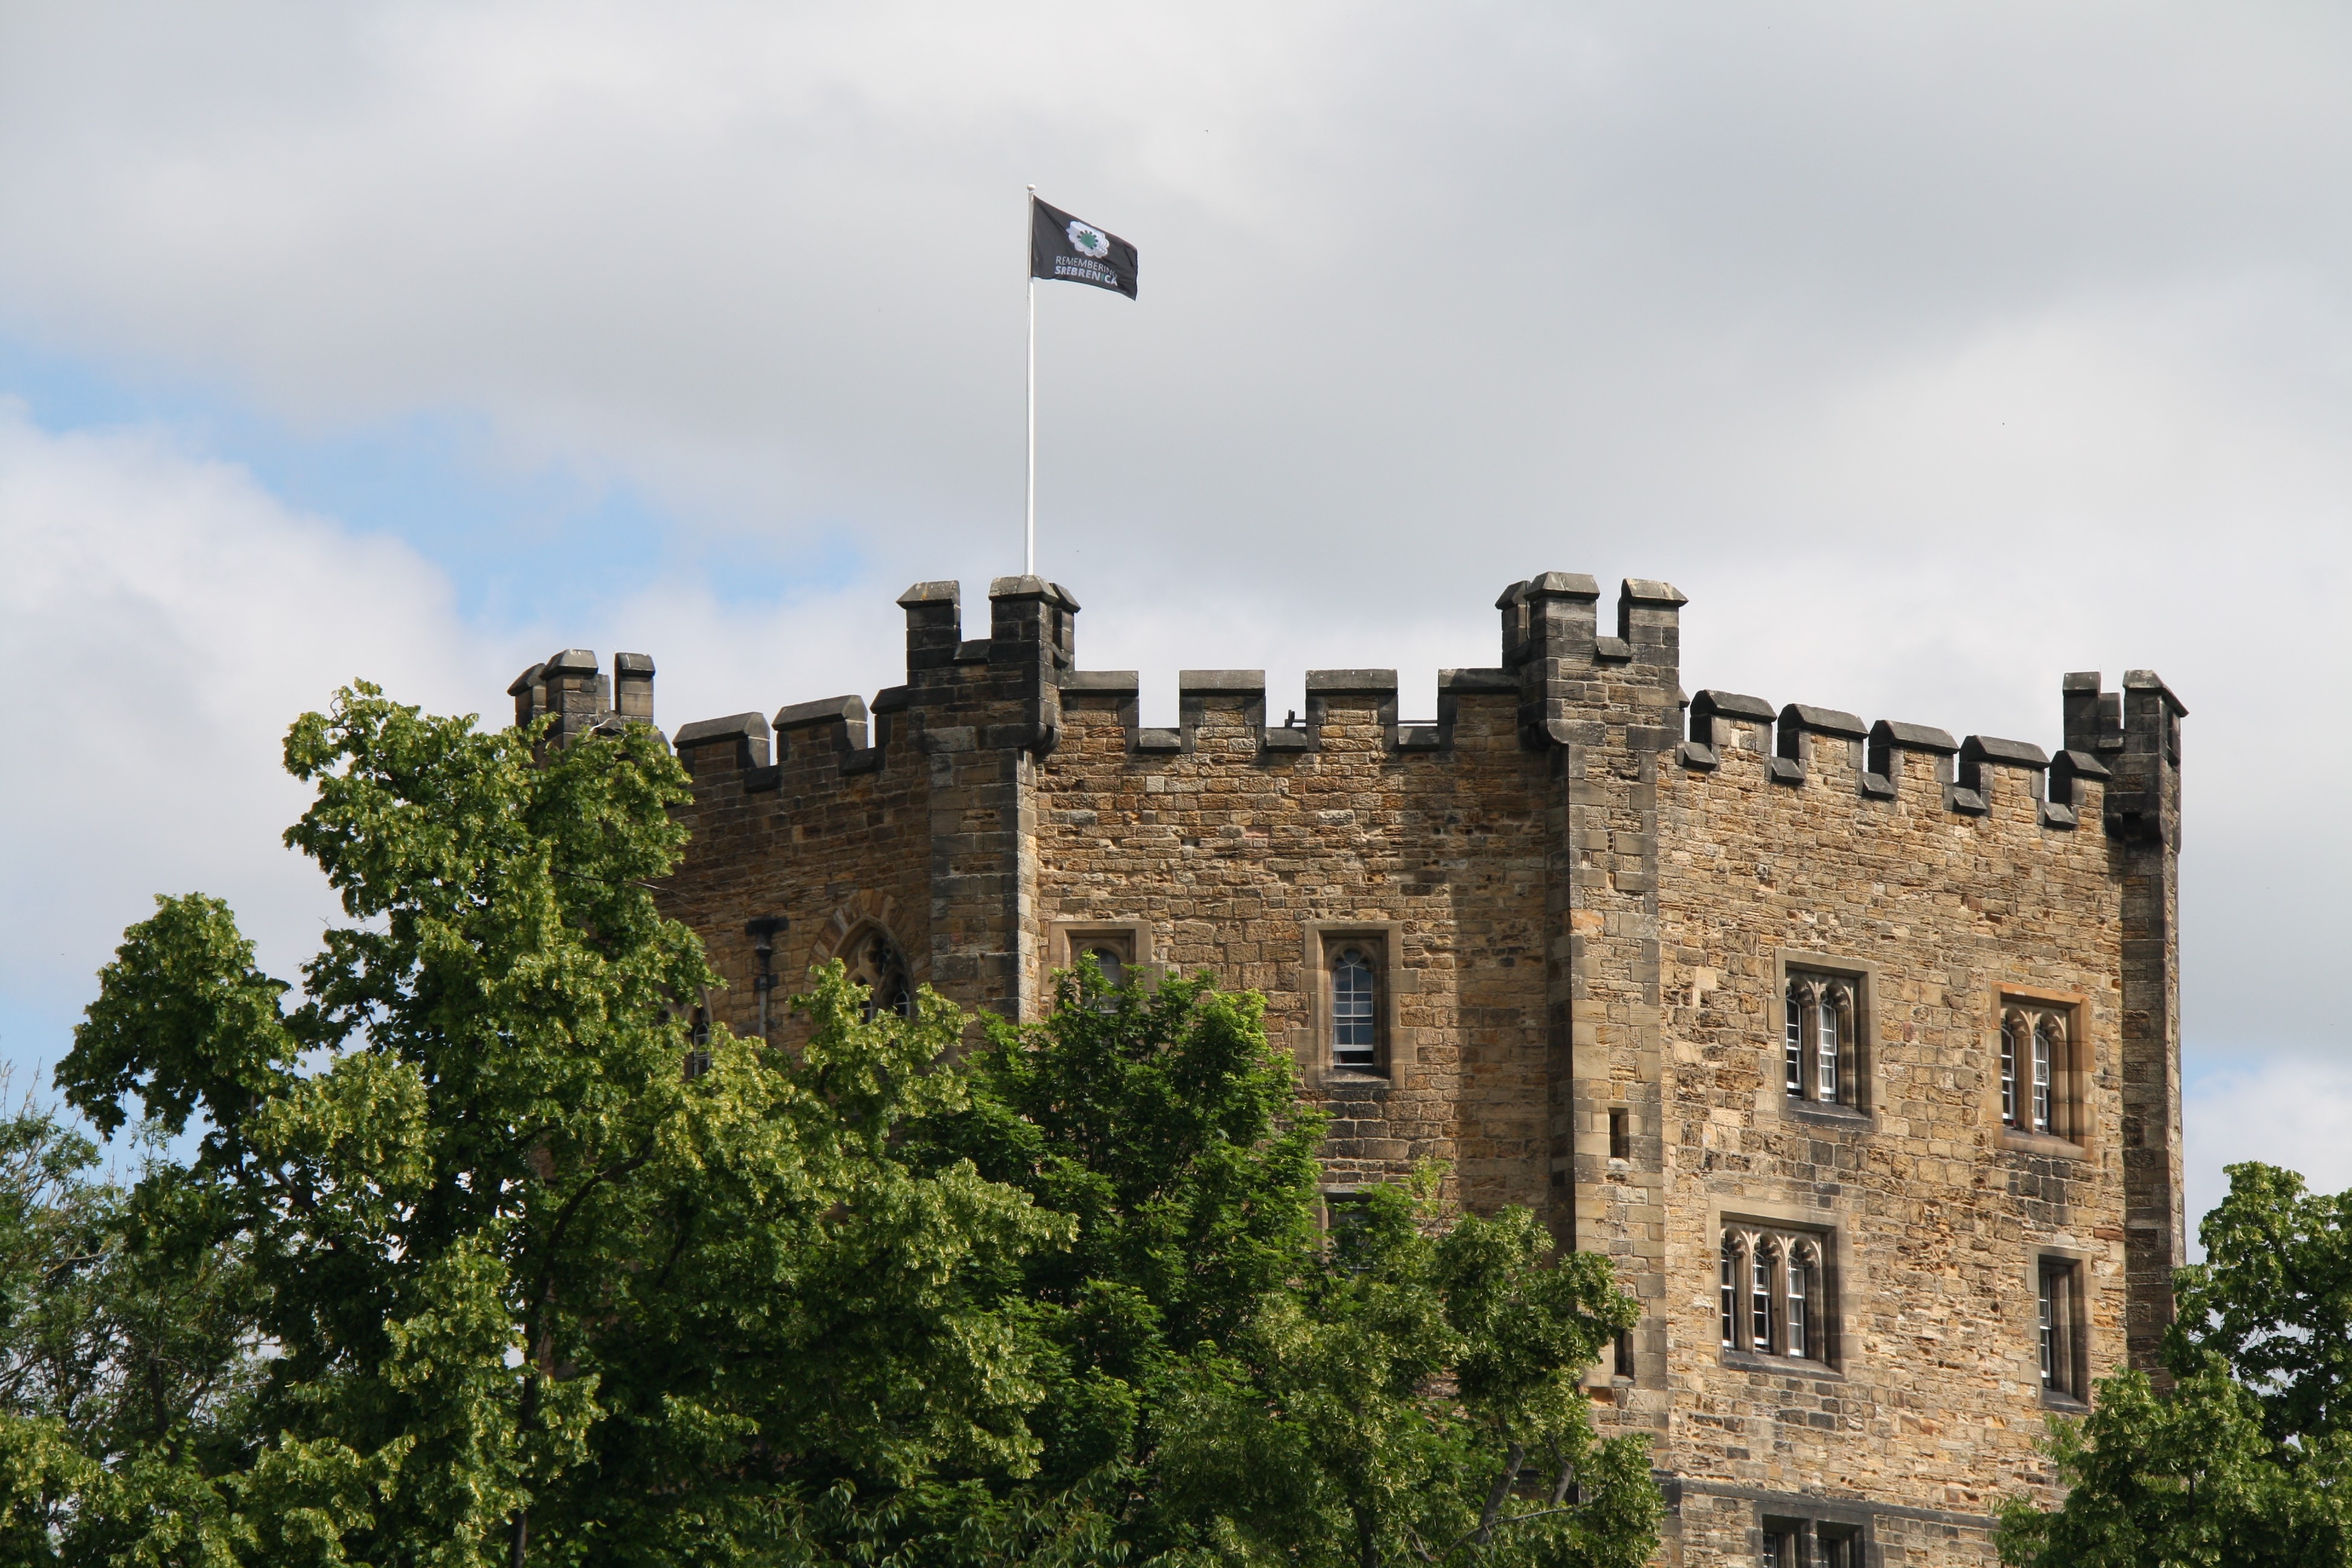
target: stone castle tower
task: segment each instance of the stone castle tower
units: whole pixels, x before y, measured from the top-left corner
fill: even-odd
[[[1294,1048],[1307,1093],[1335,1115],[1325,1157],[1329,1206],[1435,1157],[1467,1206],[1530,1205],[1566,1244],[1610,1256],[1644,1316],[1589,1386],[1601,1426],[1647,1429],[1670,1503],[1664,1561],[1690,1564],[1987,1564],[1997,1501],[2049,1486],[2034,1441],[2103,1374],[2152,1358],[2183,1248],[2176,932],[2181,704],[2154,673],[2063,678],[2062,751],[1682,686],[1675,589],[1628,579],[1604,633],[1592,577],[1549,572],[1504,592],[1499,665],[1443,672],[1434,722],[1401,722],[1392,670],[1309,671],[1304,721],[1269,724],[1260,671],[1184,671],[1178,729],[1140,728],[1136,674],[1078,668],[1072,595],[1035,576],[997,579],[983,635],[966,637],[956,583],[908,589],[907,683],[879,692],[686,724],[674,742],[694,781],[691,848],[667,897],[732,984],[708,1006],[740,1033],[787,1026],[770,996],[838,955],[887,1003],[912,983],[1012,1016],[1035,1016],[1076,952],[1133,974],[1204,968],[1265,994],[1274,1037]],[[565,651],[513,686],[520,721],[552,711],[564,731],[652,717],[652,661],[618,655],[609,688],[590,653]]]

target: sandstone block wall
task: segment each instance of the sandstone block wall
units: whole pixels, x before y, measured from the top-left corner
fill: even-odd
[[[1036,577],[992,584],[986,637],[966,637],[955,584],[907,592],[908,679],[866,705],[854,696],[685,726],[675,742],[694,779],[693,846],[664,900],[699,931],[730,984],[709,1005],[740,1032],[757,1024],[755,921],[772,931],[778,1001],[863,931],[886,932],[920,981],[971,1006],[1034,1017],[1076,934],[1117,932],[1149,970],[1203,970],[1265,994],[1273,1037],[1295,1051],[1307,1093],[1333,1113],[1327,1184],[1338,1193],[1444,1161],[1453,1198],[1476,1210],[1526,1204],[1566,1243],[1606,1254],[1644,1311],[1622,1359],[1590,1380],[1602,1425],[1649,1432],[1672,1505],[1664,1562],[1753,1565],[1767,1528],[1855,1542],[1863,1563],[1989,1564],[1991,1506],[2049,1483],[2032,1445],[2054,1408],[2039,1378],[2036,1268],[2045,1257],[2077,1266],[2086,1376],[2147,1361],[2170,1311],[2169,1272],[2181,1259],[2177,944],[2180,704],[2152,673],[2065,678],[2062,751],[1683,687],[1676,591],[1629,579],[1605,631],[1592,578],[1549,572],[1504,592],[1498,666],[1444,672],[1435,723],[1400,721],[1391,670],[1310,671],[1304,722],[1269,725],[1260,671],[1196,670],[1181,678],[1179,727],[1142,729],[1134,674],[1078,668],[1074,597]],[[1826,1342],[1809,1363],[1726,1349],[1718,1329],[1719,1246],[1726,1226],[1781,1227],[1822,1239]],[[1782,1081],[1782,998],[1790,967],[1842,974],[1861,1002],[1845,1107],[1790,1101]],[[515,683],[519,721],[553,714],[553,743],[614,723],[652,721],[651,660],[621,655],[609,683],[584,650],[566,650]],[[1999,1019],[2011,998],[2069,1019],[2064,1137],[2002,1125]],[[1342,941],[1379,953],[1381,1061],[1369,1069],[1332,1062],[1327,956]]]

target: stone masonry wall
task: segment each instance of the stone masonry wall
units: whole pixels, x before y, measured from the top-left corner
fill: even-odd
[[[758,966],[747,924],[756,919],[781,917],[788,923],[773,938],[771,1038],[796,1039],[802,1026],[785,1015],[784,999],[805,987],[808,971],[867,922],[880,925],[909,957],[914,979],[929,979],[929,778],[922,756],[899,714],[883,713],[869,747],[863,702],[849,697],[780,711],[782,759],[768,763],[767,722],[755,713],[685,728],[677,738],[678,754],[692,773],[696,800],[684,818],[693,834],[683,864],[665,888],[664,911],[697,929],[728,986],[710,1000],[711,1016],[745,1037],[756,1032]]]
[[[1393,671],[1310,671],[1306,724],[1267,731],[1260,672],[1200,671],[1182,677],[1179,731],[1139,730],[1132,673],[1093,674],[1063,689],[1063,737],[1038,768],[1037,901],[1046,922],[1148,925],[1152,962],[1265,994],[1270,1037],[1295,1048],[1311,1096],[1336,1116],[1326,1166],[1335,1186],[1399,1177],[1423,1158],[1450,1162],[1463,1199],[1476,1208],[1546,1203],[1543,763],[1517,742],[1514,684],[1500,671],[1447,671],[1441,726],[1399,731]],[[1318,1045],[1322,965],[1317,947],[1327,929],[1374,935],[1386,945],[1391,1005],[1386,1072],[1333,1068]]]
[[[1971,742],[2021,763],[1982,761],[1956,775],[1948,737],[1906,726],[1883,748],[1891,799],[1865,794],[1865,731],[1849,716],[1790,708],[1773,726],[1762,703],[1701,693],[1690,747],[1660,777],[1664,1020],[1671,1043],[1662,1135],[1666,1158],[1670,1424],[1661,1462],[1691,1489],[1851,1503],[1874,1499],[1927,1511],[1898,1533],[1891,1515],[1877,1529],[1885,1563],[1986,1563],[1984,1519],[2005,1494],[2044,1488],[2046,1468],[2033,1448],[2051,1409],[2039,1378],[2035,1258],[2045,1251],[2079,1259],[2085,1282],[2089,1373],[2103,1376],[2126,1362],[2124,1010],[2121,975],[2126,855],[2106,835],[2096,761],[2084,757],[2071,814],[2046,811],[2033,748]],[[1717,1253],[1725,1223],[1790,1221],[1832,1232],[1834,1366],[1805,1372],[1720,1347]],[[1782,963],[1791,957],[1866,977],[1858,1115],[1793,1104],[1781,1085]],[[2000,1124],[2000,1005],[2009,995],[2064,1001],[2076,1021],[2078,1129],[2068,1140],[2021,1134]],[[1683,1562],[1752,1563],[1756,1511],[1745,1504],[1729,1526],[1710,1508],[1681,1510]]]
[[[1551,572],[1505,591],[1500,667],[1444,672],[1436,724],[1401,724],[1391,670],[1309,671],[1305,723],[1268,727],[1260,671],[1186,671],[1176,730],[1140,728],[1134,674],[1077,669],[1073,597],[1034,576],[993,583],[986,637],[965,638],[956,584],[919,584],[906,594],[907,681],[874,700],[835,699],[685,726],[675,742],[694,780],[690,848],[663,902],[700,932],[729,984],[711,1009],[741,1033],[756,1027],[756,963],[746,922],[776,919],[773,1038],[797,1037],[780,1003],[862,927],[886,931],[923,981],[966,1006],[1037,1016],[1075,930],[1129,933],[1140,962],[1263,992],[1272,1037],[1295,1051],[1307,1095],[1334,1114],[1325,1168],[1334,1190],[1399,1178],[1424,1158],[1447,1163],[1453,1197],[1476,1210],[1527,1204],[1567,1243],[1609,1255],[1644,1313],[1621,1363],[1590,1380],[1602,1426],[1650,1432],[1671,1502],[1664,1562],[1752,1568],[1767,1520],[1864,1535],[1874,1565],[1990,1564],[1990,1510],[2011,1491],[2045,1489],[2034,1269],[2045,1255],[2080,1267],[2088,1376],[2147,1361],[2170,1314],[2169,1271],[2181,1258],[2177,932],[2180,704],[2153,674],[2066,677],[2063,752],[1681,688],[1678,592],[1629,579],[1606,635],[1592,578]],[[1819,1365],[1725,1350],[1717,1329],[1719,1237],[1737,1222],[1823,1235],[1830,1352]],[[1852,1109],[1792,1103],[1781,1084],[1781,1000],[1789,964],[1848,974],[1864,1000]],[[2076,1037],[2060,1090],[2080,1107],[2063,1139],[2001,1125],[1998,1019],[2010,996],[2061,1009]],[[552,714],[551,742],[652,717],[652,660],[621,655],[610,681],[576,648],[531,668],[514,687],[519,721]],[[1329,1061],[1326,942],[1369,942],[1383,955],[1383,1062],[1369,1071]]]

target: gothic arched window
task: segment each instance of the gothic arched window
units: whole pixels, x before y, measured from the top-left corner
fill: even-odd
[[[1735,1237],[1727,1231],[1722,1240],[1720,1261],[1720,1312],[1721,1343],[1727,1348],[1738,1344],[1738,1288],[1740,1255],[1738,1244]]]
[[[2084,1115],[2075,1101],[2076,1076],[2070,1070],[2069,1031],[2071,1021],[2068,1010],[2013,1001],[2004,1011],[2000,1026],[2000,1111],[2003,1124],[2020,1131],[2066,1138],[2078,1136]]]
[[[1344,1066],[1375,1067],[1378,1061],[1377,977],[1371,956],[1360,946],[1349,945],[1339,948],[1333,958],[1330,975],[1333,1063]]]
[[[1762,1238],[1750,1238],[1748,1246],[1750,1270],[1749,1329],[1751,1349],[1769,1354],[1774,1350],[1772,1279],[1776,1248]]]
[[[1858,1099],[1860,1019],[1856,984],[1843,976],[1791,972],[1784,996],[1781,1079],[1788,1098],[1826,1105],[1854,1106]]]
[[[1811,1242],[1800,1242],[1788,1250],[1785,1269],[1785,1352],[1798,1359],[1818,1359],[1817,1333],[1811,1307],[1816,1296],[1817,1250]]]
[[[869,1021],[885,1011],[904,1017],[911,1016],[913,1001],[908,966],[897,944],[878,926],[870,926],[852,938],[844,953],[848,978],[867,988],[863,1016]]]
[[[1817,1233],[1727,1226],[1720,1237],[1718,1305],[1721,1343],[1729,1352],[1826,1363],[1833,1314],[1823,1262],[1823,1243]]]

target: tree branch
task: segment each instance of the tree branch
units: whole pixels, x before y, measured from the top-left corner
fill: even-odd
[[[1577,1511],[1574,1507],[1562,1506],[1547,1508],[1530,1512],[1501,1518],[1496,1521],[1496,1524],[1506,1527],[1550,1516]],[[1445,1547],[1439,1555],[1448,1555],[1464,1545],[1472,1543],[1475,1539],[1481,1546],[1486,1542],[1479,1537],[1490,1527],[1481,1526],[1465,1532]]]
[[[1524,1443],[1516,1442],[1511,1446],[1505,1466],[1491,1487],[1474,1535],[1477,1544],[1483,1547],[1488,1542],[1496,1519],[1517,1479],[1525,1459],[1526,1448]]]

